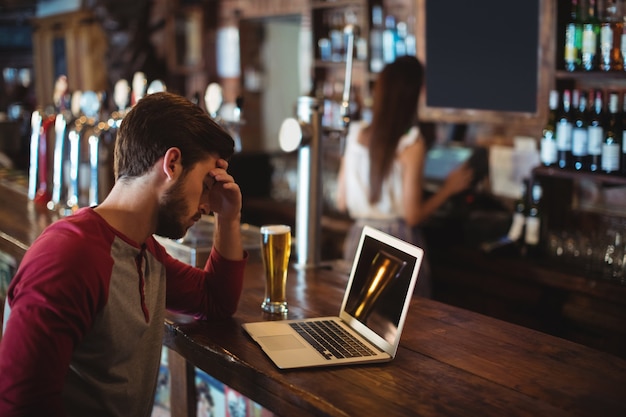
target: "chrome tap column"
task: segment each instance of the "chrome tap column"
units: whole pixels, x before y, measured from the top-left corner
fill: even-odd
[[[298,153],[298,186],[296,198],[296,243],[297,267],[316,267],[320,261],[320,244],[322,207],[321,160],[321,124],[320,105],[318,99],[306,96],[298,98],[297,113],[297,119],[289,118],[282,123],[279,134],[280,146],[285,152],[291,152],[299,148]]]
[[[67,121],[65,116],[61,113],[56,115],[55,124],[55,141],[53,165],[53,178],[52,197],[48,207],[50,210],[54,210],[60,207],[63,194],[63,189],[65,178],[63,170],[64,160],[66,149],[66,135]]]
[[[39,163],[40,135],[43,118],[41,112],[37,111],[33,111],[31,118],[31,127],[30,150],[30,157],[28,183],[28,197],[30,200],[34,200],[38,186],[37,179],[38,181]]]
[[[296,266],[301,267],[317,267],[320,262],[320,245],[322,209],[322,134],[321,111],[320,103],[316,98],[305,96],[298,98],[297,109],[297,119],[287,118],[280,127],[279,138],[281,149],[286,152],[292,152],[299,148],[298,161],[298,187],[296,197],[296,253],[297,257]],[[350,123],[349,106],[355,29],[353,25],[347,25],[344,29],[344,33],[347,37],[346,62],[346,75],[342,100],[342,116],[344,132]]]

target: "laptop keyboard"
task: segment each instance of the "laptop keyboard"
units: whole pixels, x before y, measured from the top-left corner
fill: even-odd
[[[297,332],[310,344],[327,359],[338,358],[364,357],[374,355],[374,352],[353,336],[344,330],[335,322],[331,320],[320,320],[322,321],[300,322],[294,322],[289,325]]]

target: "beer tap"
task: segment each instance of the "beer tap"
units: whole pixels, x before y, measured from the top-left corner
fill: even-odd
[[[115,129],[119,128],[121,121],[128,110],[129,101],[130,87],[128,81],[124,79],[119,79],[115,84],[113,94],[113,100],[117,108],[117,111],[112,112],[111,116],[108,121],[108,124],[111,129]]]
[[[94,205],[99,203],[101,198],[112,188],[115,181],[113,158],[117,131],[124,117],[130,108],[131,89],[128,81],[124,79],[120,79],[115,83],[112,95],[113,102],[115,106],[115,110],[110,113],[105,121],[97,121],[93,127],[88,140],[89,146],[90,184],[89,201],[89,205]]]
[[[48,181],[49,173],[49,150],[52,140],[53,128],[55,120],[55,114],[48,114],[43,118],[39,136],[38,160],[38,188],[34,199],[35,203],[41,206],[46,206],[51,197]]]
[[[219,115],[219,111],[222,107],[223,101],[222,89],[220,85],[216,83],[209,83],[205,92],[205,105],[208,112],[212,119],[229,131],[233,137],[235,144],[235,152],[240,152],[242,149],[240,133],[240,128],[243,122],[241,117],[241,113],[243,102],[243,97],[237,97],[235,106],[232,110],[232,116],[229,120]]]
[[[344,33],[346,36],[347,42],[346,49],[347,53],[346,58],[346,67],[344,84],[341,107],[341,113],[344,130],[345,133],[350,123],[350,92],[352,85],[353,50],[354,49],[355,27],[352,25],[347,25],[344,29]]]
[[[63,192],[66,178],[65,164],[67,149],[67,125],[72,122],[71,102],[68,98],[70,96],[67,90],[67,79],[63,78],[59,87],[55,94],[54,100],[57,110],[57,114],[54,121],[54,129],[55,133],[54,140],[52,180],[52,190],[51,197],[47,204],[48,210],[59,210],[63,208],[62,200],[65,196]],[[63,81],[65,85],[63,88]]]
[[[34,200],[38,187],[37,180],[38,178],[39,162],[40,130],[41,131],[43,117],[41,112],[35,109],[31,116],[31,127],[30,150],[29,172],[28,181],[28,197],[30,200]]]
[[[81,189],[85,186],[88,192],[87,201],[89,205],[97,204],[99,189],[98,182],[99,138],[100,130],[104,129],[106,124],[97,125],[97,120],[100,108],[100,99],[95,91],[75,92],[72,103],[74,112],[78,106],[79,117],[75,120],[74,127],[68,134],[70,148],[69,152],[70,176],[68,191],[67,207],[70,212],[74,212],[82,202],[81,195]]]
[[[66,131],[67,123],[66,116],[62,113],[58,113],[55,119],[55,142],[53,164],[53,175],[52,194],[51,199],[48,203],[48,210],[54,210],[60,208],[60,207],[65,176],[63,170],[66,146]]]
[[[132,81],[131,102],[131,107],[135,105],[141,98],[143,98],[146,92],[147,80],[143,72],[138,71],[134,73]]]
[[[207,87],[205,91],[205,97],[204,95],[206,109],[209,114],[216,122],[222,124],[218,113],[221,107],[223,98],[222,89],[220,85],[216,83],[210,83]]]
[[[50,177],[54,177],[54,170],[50,173],[50,162],[53,162],[53,145],[56,141],[55,129],[53,129],[56,118],[55,114],[41,111],[34,111],[31,117],[31,131],[30,154],[29,179],[28,197],[38,205],[47,206],[52,197],[50,190],[51,184]],[[62,75],[56,79],[52,97],[56,112],[61,113],[66,107],[66,101],[68,93],[68,85],[66,76]]]
[[[284,120],[279,131],[279,142],[282,150],[286,152],[292,152],[298,149],[298,185],[296,199],[296,266],[303,268],[316,267],[320,264],[320,244],[322,208],[322,181],[321,177],[322,169],[322,137],[321,108],[320,101],[313,97],[303,96],[298,98],[297,109],[297,117]],[[347,39],[346,60],[346,76],[344,86],[342,106],[342,118],[345,132],[349,123],[349,96],[350,92],[355,29],[354,25],[348,25],[343,29]]]
[[[87,118],[88,129],[84,130],[87,135],[89,176],[88,195],[88,205],[92,206],[99,203],[99,171],[100,149],[100,134],[106,129],[108,125],[98,120],[98,115],[101,103],[97,93],[90,91],[85,91],[81,98],[81,109],[83,113]]]
[[[100,143],[101,126],[95,124],[88,139],[89,153],[89,173],[90,171],[89,180],[88,205],[92,206],[99,204],[99,161],[100,153],[99,149]]]
[[[71,109],[75,119],[73,127],[68,133],[69,152],[68,156],[69,168],[69,177],[66,204],[62,208],[65,214],[69,214],[73,212],[78,208],[79,198],[79,191],[80,147],[80,134],[86,121],[86,117],[82,115],[80,106],[82,91],[75,91],[72,96],[71,105]]]
[[[167,89],[166,84],[161,80],[157,79],[152,81],[149,85],[147,89],[147,95],[159,92],[163,92],[167,91]]]

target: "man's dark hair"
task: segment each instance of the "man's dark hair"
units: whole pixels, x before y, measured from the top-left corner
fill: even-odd
[[[215,154],[224,159],[230,158],[234,152],[234,141],[227,131],[211,119],[205,111],[182,96],[166,92],[145,95],[125,116],[117,133],[115,149],[115,179],[138,177],[148,172],[159,159],[164,156],[168,148],[177,147],[181,150],[183,168],[185,172],[210,154]]]

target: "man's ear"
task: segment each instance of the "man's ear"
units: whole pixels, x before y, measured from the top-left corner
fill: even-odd
[[[162,169],[167,178],[171,180],[176,179],[182,172],[181,153],[179,148],[174,147],[168,149],[165,154],[162,163]]]

